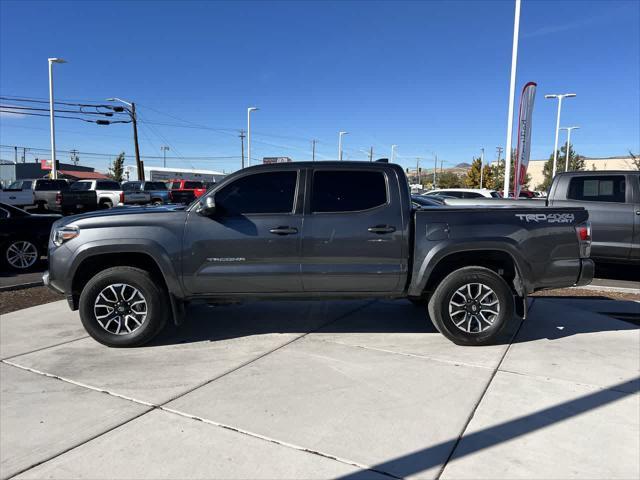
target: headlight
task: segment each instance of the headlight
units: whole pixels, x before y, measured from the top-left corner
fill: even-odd
[[[62,226],[64,227],[59,227],[54,230],[52,238],[53,242],[56,246],[60,246],[67,241],[71,240],[79,235],[80,229],[76,226]]]

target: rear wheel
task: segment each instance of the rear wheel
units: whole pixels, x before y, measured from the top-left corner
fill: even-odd
[[[109,200],[104,200],[100,202],[100,208],[103,209],[110,209],[113,207],[113,203]]]
[[[493,343],[502,332],[514,315],[513,294],[504,279],[491,270],[483,267],[465,267],[451,273],[439,284],[430,300],[428,309],[431,320],[439,331],[446,337],[458,345],[487,345]]]
[[[165,325],[169,308],[166,293],[157,284],[147,271],[137,268],[120,266],[101,271],[88,281],[80,296],[79,305],[80,316],[84,327],[93,338],[102,344],[113,347],[134,347],[147,343],[159,333]]]

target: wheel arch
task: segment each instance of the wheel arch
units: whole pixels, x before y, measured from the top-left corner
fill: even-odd
[[[136,239],[133,243],[122,243],[115,245],[107,243],[92,242],[81,246],[77,252],[70,269],[69,291],[73,301],[72,309],[77,309],[79,296],[83,286],[89,278],[101,271],[114,266],[129,266],[141,268],[148,271],[161,282],[163,286],[172,297],[183,298],[183,292],[178,280],[177,273],[169,256],[156,242]]]
[[[423,262],[420,269],[421,274],[417,282],[412,282],[409,292],[410,296],[418,297],[430,295],[441,281],[449,274],[457,269],[469,266],[476,266],[488,268],[501,276],[505,279],[515,295],[523,297],[528,290],[527,274],[526,265],[519,255],[510,248],[500,245],[451,245],[450,247],[430,252]]]

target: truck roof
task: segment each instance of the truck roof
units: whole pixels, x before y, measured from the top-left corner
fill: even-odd
[[[242,170],[242,171],[264,169],[279,169],[292,167],[305,168],[312,168],[316,166],[351,169],[355,168],[362,169],[376,169],[381,167],[391,169],[404,171],[403,167],[398,164],[388,162],[345,161],[330,160],[328,161],[300,161],[253,165]]]
[[[560,172],[555,176],[584,175],[593,175],[597,176],[602,175],[609,175],[613,174],[617,175],[622,174],[636,174],[636,175],[640,174],[640,171],[632,170],[586,170],[584,171],[578,171]]]

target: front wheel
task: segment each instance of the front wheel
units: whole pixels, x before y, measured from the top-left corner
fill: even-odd
[[[431,320],[436,328],[448,339],[459,345],[478,346],[491,344],[503,331],[514,315],[513,295],[506,281],[492,270],[482,267],[464,267],[451,273],[439,284],[429,302],[428,309]]]
[[[17,271],[24,271],[34,266],[39,259],[41,255],[37,245],[33,241],[26,239],[18,239],[7,242],[4,246],[4,260],[8,267]]]
[[[169,308],[166,295],[147,271],[137,268],[120,266],[101,271],[88,281],[80,296],[79,309],[81,320],[85,329],[96,341],[111,347],[135,347],[147,343],[159,333],[165,325]]]

